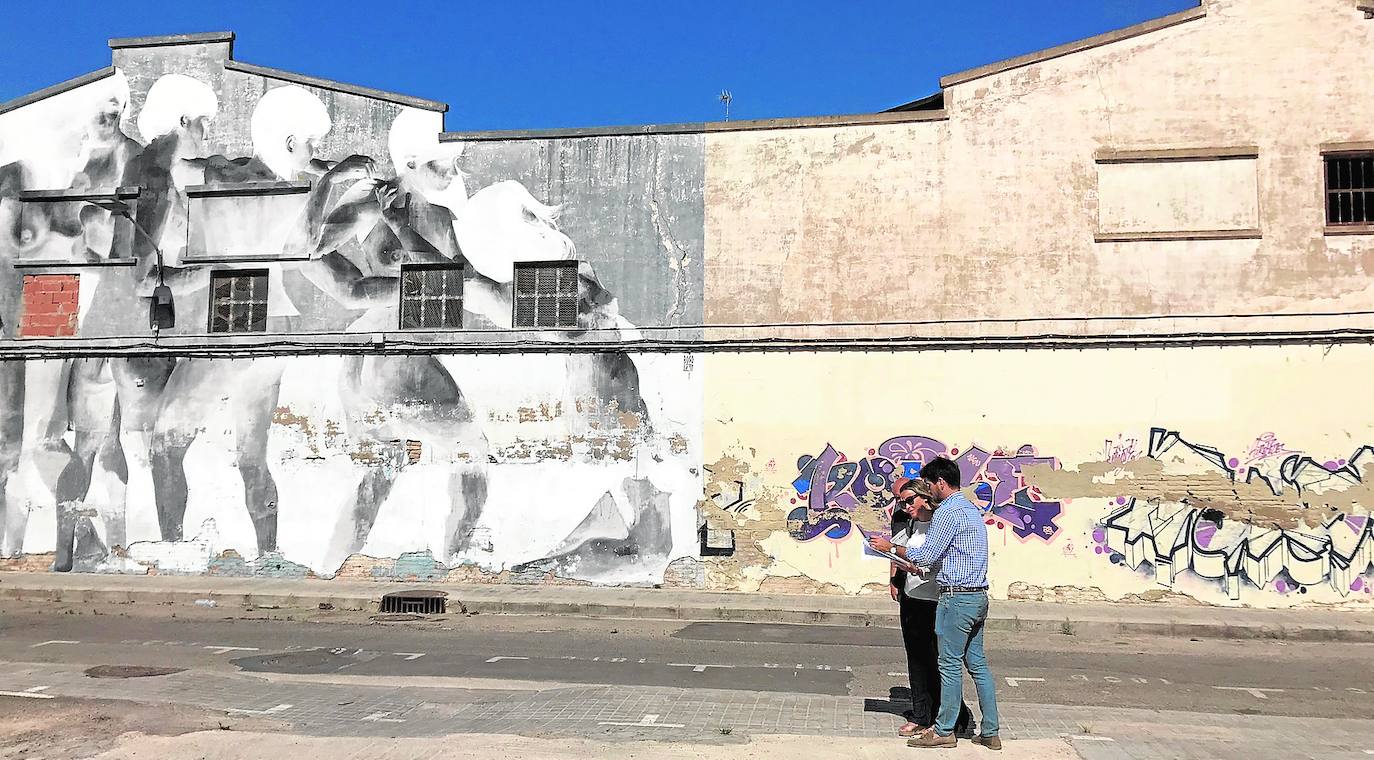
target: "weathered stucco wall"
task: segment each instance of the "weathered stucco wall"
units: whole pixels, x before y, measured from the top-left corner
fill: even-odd
[[[1053,599],[1154,599],[1175,594],[1207,603],[1282,606],[1309,602],[1370,604],[1374,578],[1374,536],[1371,532],[1374,424],[1356,413],[1374,348],[1311,346],[1079,351],[993,351],[711,356],[705,361],[707,493],[710,522],[736,528],[736,556],[709,560],[706,577],[713,586],[886,593],[887,562],[865,553],[861,531],[886,531],[892,476],[911,473],[932,456],[947,455],[960,463],[972,499],[987,511],[993,595]]]
[[[1368,62],[1374,55],[1374,27],[1345,0],[1205,0],[1205,17],[1121,41],[950,86],[945,93],[948,120],[910,124],[709,134],[707,141],[707,321],[741,323],[1195,314],[1370,310],[1374,235],[1325,236],[1321,146],[1374,140],[1374,98],[1367,97]],[[1255,147],[1261,239],[1097,242],[1099,152],[1247,147]],[[1168,200],[1171,189],[1142,180],[1135,193],[1143,209]]]

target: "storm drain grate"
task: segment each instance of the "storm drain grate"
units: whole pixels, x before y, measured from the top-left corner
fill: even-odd
[[[430,590],[414,590],[409,591],[390,593],[382,596],[380,609],[380,613],[419,614],[442,614],[446,612],[446,592]]]

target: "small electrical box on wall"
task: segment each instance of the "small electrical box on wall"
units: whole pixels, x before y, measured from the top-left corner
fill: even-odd
[[[155,330],[169,329],[175,327],[175,314],[173,298],[171,288],[165,284],[156,286],[150,301],[150,327]]]

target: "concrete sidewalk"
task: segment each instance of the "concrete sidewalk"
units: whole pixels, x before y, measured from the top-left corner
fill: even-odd
[[[896,607],[887,596],[841,596],[716,592],[681,589],[623,588],[545,585],[392,583],[190,576],[147,576],[5,572],[0,573],[0,600],[191,605],[198,600],[213,599],[219,608],[287,608],[318,609],[325,604],[341,610],[377,611],[381,595],[416,588],[436,588],[448,593],[450,611],[488,614],[569,615],[595,617],[896,627]],[[1125,634],[1185,637],[1374,643],[1374,613],[1329,609],[1260,610],[1244,608],[1186,607],[1157,604],[1061,604],[1041,602],[994,601],[988,627],[997,632],[1057,633],[1100,637]]]

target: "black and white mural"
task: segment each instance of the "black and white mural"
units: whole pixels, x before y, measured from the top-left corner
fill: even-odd
[[[543,353],[351,353],[243,358],[166,355],[0,360],[0,555],[53,554],[53,570],[195,573],[398,573],[397,558],[437,574],[456,567],[539,572],[606,583],[657,583],[672,559],[696,554],[696,503],[700,493],[702,379],[679,355],[568,351]],[[530,147],[440,141],[441,113],[408,106],[355,108],[342,94],[268,80],[215,86],[192,76],[165,72],[132,98],[124,71],[0,114],[0,322],[8,345],[23,345],[21,283],[25,274],[79,274],[78,338],[148,335],[148,300],[164,285],[177,309],[173,335],[204,335],[204,346],[224,339],[209,332],[213,298],[230,271],[265,274],[264,331],[276,334],[395,333],[401,320],[403,266],[463,264],[460,333],[475,342],[510,339],[516,266],[528,262],[576,262],[576,328],[520,332],[546,342],[638,338],[637,326],[621,312],[621,292],[640,298],[632,311],[662,325],[700,318],[700,271],[685,268],[701,256],[701,141],[688,135],[646,149],[601,139],[572,151],[549,147],[535,164],[494,177]],[[245,142],[225,130],[247,124],[252,155],[224,156],[217,146]],[[591,175],[637,172],[642,164],[642,182],[597,183]],[[389,155],[349,154],[349,131]],[[580,201],[593,215],[614,207],[620,221],[577,219]],[[643,250],[643,267],[625,260]],[[562,170],[547,160],[561,150]]]

